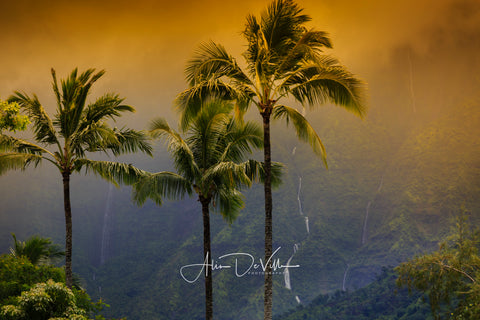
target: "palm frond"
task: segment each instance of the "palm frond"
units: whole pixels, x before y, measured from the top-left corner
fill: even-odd
[[[92,123],[104,120],[108,118],[115,120],[116,117],[120,117],[122,112],[135,112],[135,110],[132,106],[126,105],[121,105],[125,98],[120,98],[118,94],[113,94],[109,93],[111,94],[106,94],[97,99],[94,103],[87,106],[84,111],[84,120],[82,121],[82,125],[88,125]]]
[[[133,186],[133,200],[139,205],[143,204],[149,197],[152,200],[158,205],[162,205],[162,198],[166,197],[170,199],[182,199],[186,194],[191,195],[193,194],[192,184],[183,177],[177,174],[169,172],[160,172],[156,173],[147,173],[140,178]]]
[[[166,141],[167,147],[173,158],[175,166],[181,175],[188,179],[195,179],[198,175],[199,169],[195,161],[193,153],[189,146],[175,130],[171,128],[166,120],[162,118],[157,118],[152,121],[150,125],[150,133],[153,138],[164,138]]]
[[[74,162],[74,170],[79,171],[85,168],[85,172],[88,173],[92,172],[97,175],[109,182],[110,182],[116,185],[121,184],[131,185],[135,183],[146,174],[146,172],[133,166],[132,164],[128,164],[120,163],[109,161],[97,161],[84,158],[80,159],[76,159]]]
[[[237,164],[231,161],[222,161],[214,166],[210,167],[206,170],[202,176],[201,181],[201,185],[205,187],[206,189],[210,188],[211,182],[213,181],[217,187],[219,189],[224,186],[228,188],[235,188],[243,186],[250,187],[252,182],[247,175],[243,164]],[[203,190],[205,194],[209,190]]]
[[[41,155],[28,153],[11,152],[7,153],[0,153],[0,176],[10,170],[25,170],[29,165],[33,164],[36,166],[41,162],[43,158]]]
[[[215,196],[215,204],[218,204],[218,210],[221,214],[224,219],[231,225],[237,217],[239,213],[244,207],[244,197],[237,189],[227,188],[222,188]]]
[[[303,10],[297,4],[290,0],[275,0],[261,15],[259,26],[255,25],[256,19],[247,19],[247,28],[244,34],[247,38],[248,44],[247,50],[245,55],[251,74],[256,74],[266,78],[261,81],[267,84],[271,81],[270,77],[274,75],[277,67],[284,58],[292,49],[302,36],[306,30],[305,23],[311,20],[310,16],[302,14]]]
[[[302,67],[306,61],[313,61],[317,62],[322,58],[318,55],[322,52],[322,48],[331,48],[332,46],[331,41],[327,33],[320,31],[315,31],[311,30],[303,33],[302,37],[299,39],[288,53],[280,59],[278,65],[275,69],[275,80],[281,79],[293,71]]]
[[[24,153],[35,154],[40,155],[44,153],[49,153],[49,151],[37,145],[24,140],[14,137],[2,134],[0,134],[0,152],[13,152]]]
[[[265,179],[265,170],[264,163],[259,161],[251,159],[243,163],[244,169],[246,174],[252,182],[257,182],[264,183]],[[283,164],[278,162],[271,162],[271,183],[273,187],[277,187],[281,185],[284,172],[283,172],[285,168]]]
[[[351,112],[361,117],[365,116],[366,110],[366,106],[364,93],[365,91],[365,83],[357,78],[340,65],[325,67],[317,65],[310,65],[299,70],[288,77],[284,83],[283,88],[286,92],[291,93],[294,98],[303,104],[308,102],[312,106],[317,103],[322,104],[330,102],[342,107]]]
[[[42,263],[47,263],[51,262],[56,259],[64,256],[65,252],[57,245],[52,243],[52,241],[48,238],[44,238],[37,236],[33,236],[25,241],[18,241],[14,233],[11,234],[14,240],[14,246],[10,248],[11,254],[15,257],[26,257],[32,264],[36,265]]]
[[[117,136],[117,132],[104,122],[95,122],[82,128],[82,130],[78,130],[73,133],[68,140],[68,148],[72,150],[77,157],[85,157],[86,151],[93,152],[100,151],[107,152],[110,146],[114,146],[120,149],[120,142]]]
[[[234,118],[230,123],[225,136],[225,141],[227,145],[224,149],[222,159],[227,159],[235,161],[241,161],[244,159],[245,155],[251,153],[253,148],[258,149],[263,148],[263,132],[261,127],[257,123],[253,122],[240,123]]]
[[[223,46],[212,41],[201,44],[195,52],[194,58],[189,61],[185,70],[186,77],[191,86],[193,86],[206,79],[216,79],[222,77],[227,77],[235,81],[246,84],[252,84],[248,77],[238,65],[236,61],[226,50]]]
[[[82,119],[86,103],[86,99],[92,86],[106,71],[102,70],[94,74],[95,69],[88,69],[81,74],[77,76],[78,70],[74,69],[66,79],[61,80],[61,89],[59,91],[54,68],[52,70],[52,76],[54,80],[53,88],[56,95],[58,108],[54,123],[60,127],[60,131],[64,137],[69,137],[78,129]]]
[[[291,121],[296,131],[298,138],[303,141],[309,143],[315,153],[321,156],[324,163],[327,168],[326,152],[325,148],[321,140],[313,128],[308,121],[304,118],[302,114],[295,109],[286,106],[280,105],[274,108],[272,115],[274,119],[285,119],[287,126]]]
[[[148,137],[146,133],[142,131],[132,130],[134,129],[123,128],[119,130],[115,129],[112,131],[115,135],[117,142],[112,144],[107,144],[106,148],[112,151],[114,155],[118,155],[126,153],[133,153],[141,151],[151,156],[153,150]]]
[[[196,116],[201,109],[202,103],[210,99],[213,100],[221,100],[236,101],[237,107],[240,110],[245,110],[255,95],[250,86],[230,83],[221,79],[206,79],[185,90],[178,95],[175,101],[178,110],[181,114],[180,124],[181,130],[185,130],[188,125]]]
[[[11,102],[15,102],[24,109],[25,109],[27,114],[33,123],[33,128],[35,135],[35,139],[39,142],[49,144],[53,144],[58,143],[57,133],[56,132],[52,121],[45,111],[35,94],[31,99],[27,94],[15,91],[13,96],[12,96],[7,100]]]

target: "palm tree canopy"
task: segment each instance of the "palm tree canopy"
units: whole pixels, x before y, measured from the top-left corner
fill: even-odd
[[[26,257],[31,263],[35,265],[41,263],[46,263],[51,262],[56,259],[64,256],[65,254],[58,245],[52,243],[52,241],[48,238],[44,238],[37,236],[33,236],[25,241],[18,241],[15,234],[13,232],[12,235],[14,242],[13,247],[10,248],[11,254],[16,257]]]
[[[217,100],[213,100],[202,105],[197,116],[193,118],[183,130],[186,138],[170,127],[164,119],[160,118],[153,121],[151,125],[151,133],[153,137],[165,139],[168,150],[172,156],[177,173],[168,172],[148,173],[134,186],[134,200],[141,205],[148,197],[161,205],[163,197],[179,198],[196,193],[200,197],[211,200],[215,203],[225,219],[231,222],[243,206],[243,199],[239,189],[246,186],[250,186],[253,180],[261,180],[264,174],[262,163],[254,160],[245,161],[245,155],[262,146],[262,135],[260,127],[251,122],[240,122],[235,120],[231,114],[234,106],[230,103]],[[276,164],[276,182],[280,180],[280,165]]]
[[[110,152],[114,155],[130,152],[142,151],[150,155],[152,150],[146,135],[142,132],[126,128],[119,129],[110,126],[108,120],[114,120],[125,112],[132,112],[136,110],[131,106],[123,104],[123,99],[116,94],[108,93],[96,99],[93,103],[87,104],[86,100],[92,85],[105,73],[104,69],[96,73],[94,69],[89,69],[80,74],[75,68],[65,80],[57,81],[56,71],[52,69],[53,89],[56,99],[57,107],[53,118],[49,117],[36,95],[30,96],[26,93],[17,91],[9,98],[9,102],[16,103],[25,110],[31,120],[36,144],[11,136],[0,134],[0,174],[12,169],[24,169],[31,164],[37,164],[43,160],[49,161],[57,167],[61,172],[70,174],[83,168],[87,168],[112,181],[114,177],[108,174],[120,174],[124,180],[129,168],[125,167],[123,171],[118,166],[102,172],[98,169],[105,169],[113,163],[87,160],[87,153],[100,151],[106,153]]]
[[[248,16],[243,34],[247,42],[247,49],[243,54],[246,64],[245,71],[240,67],[235,58],[231,56],[223,46],[212,41],[201,44],[186,67],[186,75],[191,87],[179,94],[176,101],[182,113],[182,124],[187,123],[199,110],[199,101],[207,96],[236,100],[239,114],[245,111],[249,105],[254,104],[262,114],[274,114],[274,118],[290,120],[297,132],[298,137],[311,145],[314,151],[326,160],[325,150],[318,136],[310,126],[306,131],[303,127],[307,122],[299,112],[276,103],[283,98],[290,97],[305,106],[311,107],[329,102],[340,106],[362,118],[366,113],[365,84],[352,74],[334,58],[325,54],[324,49],[332,47],[331,41],[325,32],[307,28],[306,23],[312,19],[292,0],[276,0],[257,18],[252,15]]]

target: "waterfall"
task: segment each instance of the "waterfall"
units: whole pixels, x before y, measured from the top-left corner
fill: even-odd
[[[371,204],[371,201],[369,201],[367,205],[366,210],[363,227],[362,234],[362,244],[363,246],[366,242],[367,234],[367,227],[369,212]]]
[[[284,275],[285,287],[289,290],[293,289],[291,287],[291,286],[289,270],[288,266],[289,266],[292,259],[294,255],[293,253],[290,258],[287,261],[286,267],[284,273]]]
[[[296,147],[294,147],[292,151],[292,156],[295,155],[296,151]]]
[[[295,296],[295,298],[298,304],[301,304],[301,301],[298,296]]]
[[[344,274],[342,286],[342,291],[346,291],[346,282],[347,276],[350,266],[351,265],[347,264],[346,267]]]
[[[305,220],[307,234],[309,234],[309,219],[306,215]]]
[[[382,175],[379,185],[377,189],[373,198],[367,204],[365,212],[365,216],[363,225],[361,243],[363,245],[366,243],[367,239],[367,228],[369,213],[371,205],[375,199],[378,193],[380,193],[381,190],[383,186],[384,176],[385,175]]]
[[[299,185],[297,195],[297,200],[298,202],[299,212],[302,216],[303,215],[303,211],[300,197],[301,191],[302,182],[302,178],[300,176],[299,178]]]
[[[289,270],[290,263],[292,259],[298,250],[299,248],[299,244],[295,243],[293,247],[293,253],[287,261],[286,267],[284,273],[284,278],[285,286],[288,290],[292,290],[291,286]]]
[[[113,186],[114,185],[110,184],[107,194],[107,196],[104,213],[104,217],[102,231],[101,245],[100,256],[100,265],[104,264],[108,258],[109,249],[112,218],[112,213],[111,206],[112,200]]]
[[[413,82],[413,66],[410,51],[409,49],[408,53],[409,71],[409,86],[412,103],[413,114],[414,113],[416,113],[416,102],[414,89]]]

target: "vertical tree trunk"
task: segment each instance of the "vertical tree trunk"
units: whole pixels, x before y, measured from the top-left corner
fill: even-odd
[[[65,266],[66,286],[71,289],[73,285],[72,262],[72,218],[70,198],[70,173],[64,172],[63,174],[62,172],[63,180],[64,204],[66,233],[65,238]]]
[[[212,271],[210,266],[211,260],[210,226],[209,215],[209,206],[210,200],[204,198],[200,196],[200,201],[202,205],[203,222],[204,232],[203,246],[204,250],[204,257],[206,265],[205,268],[205,320],[213,320],[213,301],[212,278]]]
[[[273,292],[273,284],[271,264],[270,260],[273,250],[272,204],[271,172],[271,153],[270,130],[270,118],[271,110],[267,108],[262,114],[263,119],[264,141],[264,155],[265,177],[264,185],[265,199],[265,262],[266,268],[265,272],[264,295],[264,320],[272,320]]]

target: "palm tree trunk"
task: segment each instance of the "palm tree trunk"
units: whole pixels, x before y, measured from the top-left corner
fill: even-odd
[[[213,320],[213,301],[212,278],[212,271],[210,266],[211,256],[210,228],[209,213],[209,206],[210,200],[204,198],[200,195],[200,201],[202,205],[203,222],[204,232],[204,237],[203,241],[205,264],[206,264],[205,269],[205,320]]]
[[[264,293],[264,320],[272,320],[273,292],[273,284],[271,264],[270,262],[273,250],[273,237],[272,214],[272,199],[271,176],[271,153],[270,130],[270,118],[271,110],[267,108],[262,112],[264,136],[264,155],[265,177],[264,185],[265,199],[265,264],[266,268],[265,272]]]
[[[66,172],[62,172],[63,180],[64,204],[66,233],[65,238],[65,268],[66,286],[71,289],[73,285],[72,262],[72,218],[70,198],[70,173]]]

